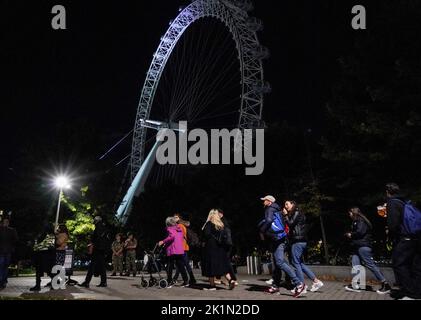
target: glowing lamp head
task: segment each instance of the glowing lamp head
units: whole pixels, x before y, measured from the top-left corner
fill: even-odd
[[[63,176],[60,176],[55,179],[55,184],[57,188],[62,189],[66,189],[70,188],[70,186],[69,179],[67,177]]]

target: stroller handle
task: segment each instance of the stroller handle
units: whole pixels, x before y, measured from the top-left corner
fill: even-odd
[[[152,251],[153,254],[156,253],[157,249],[161,248],[160,247],[158,243],[156,244],[155,245]]]

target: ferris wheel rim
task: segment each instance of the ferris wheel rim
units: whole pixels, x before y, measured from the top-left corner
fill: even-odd
[[[133,135],[131,159],[131,175],[133,179],[140,167],[144,158],[144,154],[146,138],[146,130],[141,123],[149,118],[159,82],[174,49],[182,36],[191,25],[202,18],[210,17],[220,20],[229,30],[236,44],[241,75],[241,102],[239,113],[238,128],[243,129],[259,126],[262,119],[263,105],[263,89],[261,93],[259,88],[265,86],[263,66],[264,53],[257,51],[261,46],[255,30],[248,25],[248,12],[237,6],[230,0],[195,0],[188,6],[180,11],[177,17],[171,22],[170,26],[162,38],[154,55],[143,86],[136,117],[135,126]]]

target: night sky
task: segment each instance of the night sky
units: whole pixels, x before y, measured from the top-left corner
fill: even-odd
[[[0,76],[1,82],[0,137],[1,141],[0,168],[0,178],[10,174],[11,169],[17,170],[15,160],[22,147],[41,137],[54,141],[57,125],[64,123],[71,127],[73,123],[84,121],[95,134],[107,136],[109,141],[117,140],[132,129],[141,90],[152,56],[168,26],[169,21],[177,16],[179,6],[189,4],[183,0],[127,1],[23,1],[1,0],[0,5]],[[355,32],[350,26],[353,1],[314,1],[294,0],[282,1],[282,8],[279,1],[258,0],[255,5],[254,15],[263,20],[266,28],[260,34],[261,43],[271,49],[271,58],[265,62],[266,79],[272,84],[273,92],[265,101],[264,120],[269,123],[287,120],[296,126],[323,130],[321,109],[329,94],[329,85],[336,73],[336,58],[347,50]],[[51,28],[51,8],[56,4],[63,4],[67,10],[67,30],[56,31]],[[93,158],[101,156],[98,152],[107,150],[111,145],[103,145],[83,156]],[[78,146],[69,146],[68,153],[72,153]],[[125,156],[124,151],[115,158]]]

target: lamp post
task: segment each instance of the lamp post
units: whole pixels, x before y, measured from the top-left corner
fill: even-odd
[[[62,196],[63,196],[63,190],[64,188],[68,189],[71,187],[68,178],[64,176],[60,176],[55,179],[55,185],[59,190],[59,194],[57,208],[55,223],[55,229],[57,229],[58,228],[59,214]]]

